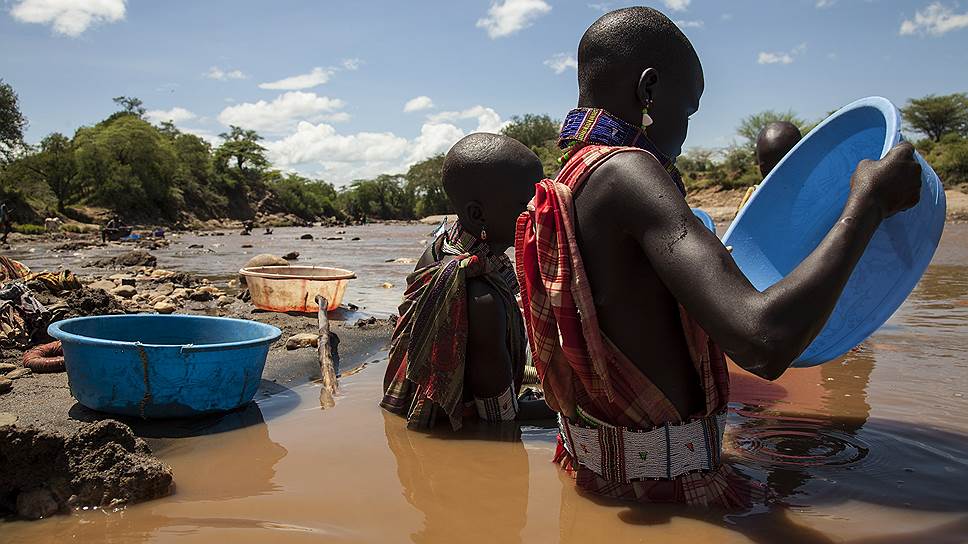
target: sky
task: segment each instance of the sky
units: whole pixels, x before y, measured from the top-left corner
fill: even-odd
[[[95,123],[116,110],[111,97],[122,95],[142,98],[152,122],[170,121],[215,143],[230,123],[259,131],[273,166],[342,185],[356,179],[405,171],[410,164],[446,150],[463,135],[476,131],[497,131],[515,115],[539,112],[560,120],[577,102],[576,47],[584,29],[605,12],[629,3],[552,0],[327,1],[321,0],[0,0],[0,78],[14,87],[29,123],[26,139],[33,144],[54,130],[71,136],[78,127]],[[968,2],[949,0],[661,0],[649,3],[676,21],[693,43],[703,63],[706,85],[699,112],[692,117],[686,147],[720,148],[736,140],[735,127],[744,116],[766,109],[792,110],[807,120],[819,120],[828,112],[864,96],[881,95],[902,106],[910,97],[968,91]]]

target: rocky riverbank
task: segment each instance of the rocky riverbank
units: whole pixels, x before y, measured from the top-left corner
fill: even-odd
[[[184,432],[185,425],[202,434],[226,424],[224,420],[247,419],[252,411],[262,420],[254,403],[234,414],[190,421],[148,422],[110,416],[87,409],[72,399],[66,372],[38,373],[23,365],[26,349],[50,340],[45,327],[54,320],[77,316],[149,312],[197,314],[251,319],[274,325],[283,330],[283,339],[271,348],[256,400],[287,393],[290,388],[320,378],[318,356],[311,343],[300,340],[318,329],[316,315],[282,314],[257,310],[246,301],[237,278],[216,282],[191,273],[157,268],[157,260],[147,249],[138,249],[94,260],[79,276],[66,271],[8,279],[3,283],[20,285],[17,312],[21,306],[41,309],[10,322],[24,328],[18,332],[5,325],[0,340],[0,517],[13,514],[31,520],[76,508],[113,506],[167,495],[173,478],[170,469],[151,455],[148,443],[160,445]],[[393,319],[377,319],[345,307],[331,313],[332,331],[336,336],[336,356],[343,374],[379,358],[392,330]],[[94,241],[81,239],[46,244],[61,251],[78,251]],[[147,443],[137,435],[148,437]]]

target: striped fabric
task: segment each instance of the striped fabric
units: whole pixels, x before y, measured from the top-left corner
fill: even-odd
[[[385,394],[381,406],[387,410],[407,417],[409,427],[423,429],[431,428],[441,416],[446,417],[455,430],[460,429],[465,412],[464,372],[468,329],[466,286],[468,278],[479,278],[491,285],[501,294],[508,316],[507,338],[514,372],[511,381],[515,392],[521,385],[526,357],[523,322],[514,297],[518,289],[510,259],[504,254],[494,255],[487,245],[463,229],[459,222],[432,244],[434,263],[409,275],[399,319],[391,339],[389,361],[384,381]],[[471,404],[469,413],[474,413],[472,399],[465,399]]]
[[[580,145],[555,180],[544,180],[536,186],[536,194],[528,208],[518,219],[515,246],[516,263],[531,351],[549,405],[574,423],[581,409],[611,426],[644,429],[682,422],[677,410],[651,380],[628,359],[601,331],[575,233],[573,196],[591,173],[616,153],[645,152],[642,148],[593,145]],[[689,473],[676,478],[630,482],[624,481],[615,466],[604,466],[600,474],[578,464],[568,453],[559,434],[559,446],[554,460],[573,473],[580,488],[603,496],[643,502],[670,501],[701,505],[741,506],[749,501],[748,486],[725,464],[719,463],[714,470]],[[728,377],[724,355],[697,324],[680,308],[681,321],[693,363],[701,380],[706,399],[706,412],[694,416],[705,417],[724,411],[728,398]]]

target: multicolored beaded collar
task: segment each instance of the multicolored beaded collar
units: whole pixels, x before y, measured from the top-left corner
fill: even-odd
[[[668,172],[683,194],[685,190],[680,174],[673,161],[660,152],[641,129],[622,120],[602,109],[592,108],[577,108],[570,111],[566,116],[559,134],[558,145],[564,152],[559,161],[563,166],[577,149],[588,144],[637,147],[651,153]]]

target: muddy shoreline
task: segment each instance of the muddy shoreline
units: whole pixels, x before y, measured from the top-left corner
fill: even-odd
[[[214,281],[190,272],[177,272],[157,267],[157,259],[150,251],[168,247],[170,240],[147,240],[136,245],[103,244],[89,236],[72,235],[56,240],[39,238],[13,239],[15,246],[29,245],[29,252],[48,256],[63,253],[84,257],[77,276],[64,270],[40,280],[22,280],[28,298],[44,307],[44,313],[25,320],[22,330],[5,331],[0,358],[0,431],[0,512],[15,512],[23,519],[37,519],[83,507],[116,506],[165,496],[173,489],[171,469],[150,454],[181,438],[213,434],[264,422],[267,417],[255,402],[273,397],[294,397],[292,389],[320,378],[319,356],[313,345],[294,349],[286,341],[297,334],[317,334],[317,315],[276,313],[257,310],[247,300],[237,279],[229,277]],[[24,352],[50,339],[45,332],[48,322],[78,316],[144,312],[208,315],[248,319],[280,327],[284,335],[271,347],[255,400],[232,412],[199,418],[150,421],[95,412],[73,400],[66,372],[32,372],[25,367]],[[330,315],[338,372],[346,375],[379,358],[388,342],[395,318],[377,317],[358,311],[353,305],[345,305]]]

